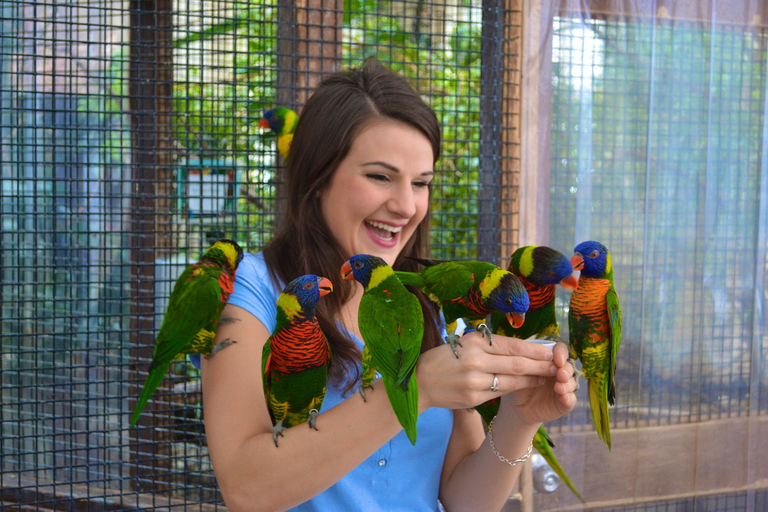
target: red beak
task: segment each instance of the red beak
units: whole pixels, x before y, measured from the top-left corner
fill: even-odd
[[[349,280],[354,280],[354,276],[352,270],[351,264],[347,261],[342,265],[341,270],[341,275],[344,279]]]
[[[583,266],[584,260],[582,256],[578,253],[577,253],[572,256],[571,261],[572,266],[575,272],[576,271],[580,271]]]
[[[268,120],[264,118],[262,118],[259,122],[259,128],[264,129],[269,129],[271,128]]]
[[[331,282],[328,278],[320,277],[318,281],[319,293],[321,297],[324,296],[333,291],[333,287]]]
[[[559,284],[567,290],[571,290],[575,289],[578,285],[578,280],[572,272],[568,277],[564,278]]]
[[[522,326],[524,322],[525,318],[525,313],[506,313],[506,317],[508,321],[513,328],[518,328]]]

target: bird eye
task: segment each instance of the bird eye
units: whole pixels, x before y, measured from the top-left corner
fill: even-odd
[[[356,262],[355,263],[355,268],[359,269],[362,268],[363,265],[362,262],[358,261]]]
[[[311,282],[307,282],[305,285],[305,289],[309,290],[310,289],[312,288],[313,284]]]
[[[553,272],[549,272],[548,274],[548,278],[549,276],[550,278],[555,277],[555,274]]]
[[[590,258],[594,258],[598,257],[599,253],[598,250],[594,250],[589,256]]]
[[[504,300],[504,304],[507,306],[511,306],[511,300],[509,298],[505,298]]]

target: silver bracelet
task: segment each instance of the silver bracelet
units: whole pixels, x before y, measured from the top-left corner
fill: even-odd
[[[490,446],[493,452],[498,458],[501,461],[511,466],[514,466],[529,459],[531,455],[533,447],[531,442],[527,450],[526,454],[519,458],[513,461],[511,461],[500,454],[495,447],[492,435],[492,431],[493,423],[496,418],[495,415],[489,424],[488,429],[488,435]]]

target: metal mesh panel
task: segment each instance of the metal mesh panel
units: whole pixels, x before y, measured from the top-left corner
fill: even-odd
[[[58,2],[3,2],[0,84],[2,195],[2,437],[0,444],[1,507],[129,509],[137,508],[222,509],[205,442],[198,374],[185,360],[174,364],[133,431],[127,426],[150,360],[155,336],[177,275],[213,241],[226,235],[251,252],[263,247],[280,215],[282,159],[277,155],[275,139],[257,127],[264,110],[279,103],[298,110],[323,74],[374,55],[409,78],[437,112],[444,130],[444,152],[433,193],[433,244],[436,257],[467,258],[484,251],[497,259],[502,235],[499,211],[514,212],[500,203],[502,186],[510,198],[515,187],[500,179],[512,156],[498,118],[481,118],[481,104],[511,80],[499,67],[509,46],[513,15],[498,2],[418,2],[349,2],[318,0],[298,7],[291,2],[183,1],[158,0],[154,2],[105,0],[65,4]],[[503,239],[512,244],[516,228],[507,222]],[[507,108],[511,98],[492,97],[495,106]],[[487,201],[485,214],[478,215],[480,197]],[[479,249],[479,237],[497,242]]]
[[[625,315],[618,373],[620,403],[611,414],[615,426],[670,424],[746,414],[749,410],[752,346],[766,341],[754,338],[755,293],[765,289],[765,283],[755,283],[760,205],[762,127],[765,81],[765,33],[718,26],[714,31],[693,23],[658,24],[628,23],[609,19],[586,21],[555,20],[553,123],[551,237],[568,253],[577,242],[590,238],[602,241],[612,251],[616,282]],[[568,330],[564,299],[561,317]],[[765,400],[761,401],[760,414],[766,414]]]

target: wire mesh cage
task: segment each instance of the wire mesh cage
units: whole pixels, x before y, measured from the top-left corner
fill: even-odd
[[[119,2],[110,0],[63,4],[59,2],[3,2],[0,101],[2,105],[2,383],[2,508],[24,505],[55,509],[99,506],[107,509],[221,507],[203,432],[199,373],[185,361],[176,362],[133,431],[127,424],[151,357],[155,337],[174,281],[216,239],[229,236],[251,252],[261,249],[281,215],[283,158],[277,153],[275,136],[258,126],[265,109],[278,105],[299,109],[324,74],[373,56],[407,77],[437,112],[444,127],[444,150],[432,199],[437,215],[433,228],[434,255],[447,258],[500,257],[499,243],[514,243],[513,207],[500,216],[501,192],[513,198],[515,189],[501,171],[514,169],[514,140],[508,117],[502,127],[501,113],[514,117],[515,100],[509,92],[513,77],[514,32],[519,30],[519,14],[498,2],[360,2],[318,1],[299,6],[284,2],[181,1]],[[494,245],[477,243],[479,234]]]
[[[204,433],[199,372],[186,361],[176,361],[134,430],[128,427],[174,281],[216,239],[231,237],[252,253],[262,249],[284,212],[282,178],[285,165],[275,135],[259,125],[265,110],[282,105],[298,112],[323,75],[373,56],[408,78],[436,112],[443,130],[443,151],[431,193],[433,257],[449,259],[481,259],[502,265],[519,244],[545,241],[568,256],[577,242],[594,237],[610,247],[625,318],[618,373],[618,404],[611,409],[611,426],[624,442],[610,457],[594,449],[585,385],[575,412],[548,425],[568,472],[589,502],[585,510],[762,510],[766,507],[764,450],[768,408],[766,304],[768,297],[768,164],[766,158],[766,31],[762,24],[571,11],[557,4],[535,51],[543,60],[536,85],[525,84],[523,40],[536,31],[537,13],[524,13],[522,1],[367,1],[97,0],[65,3],[50,1],[2,2],[0,43],[1,303],[0,509],[225,509],[212,469]],[[537,510],[570,510],[580,506],[566,490],[535,496]],[[521,98],[526,90],[550,112],[533,118]],[[567,338],[568,294],[558,291],[560,327]],[[527,146],[521,142],[540,123],[547,136]],[[533,234],[528,227],[543,212],[543,226]],[[671,446],[680,451],[680,459],[666,463]],[[610,481],[625,475],[632,465],[631,482]],[[711,454],[703,439],[718,439]]]

